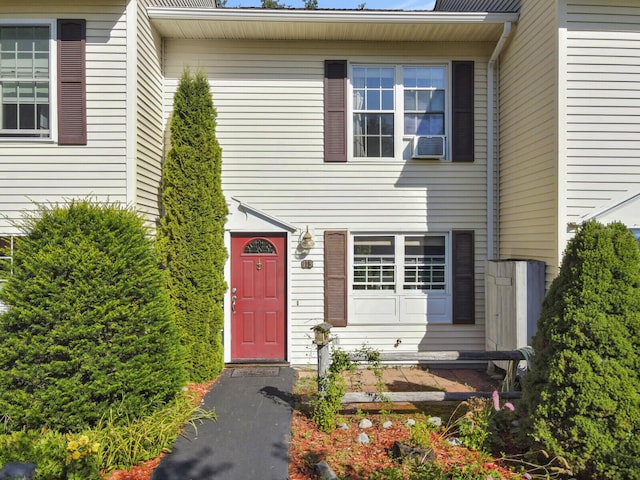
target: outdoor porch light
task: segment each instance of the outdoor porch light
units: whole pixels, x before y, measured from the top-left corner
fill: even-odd
[[[303,235],[300,241],[300,245],[301,249],[308,252],[309,251],[315,246],[315,242],[314,241],[311,233],[309,232],[308,225],[307,226],[306,231]]]

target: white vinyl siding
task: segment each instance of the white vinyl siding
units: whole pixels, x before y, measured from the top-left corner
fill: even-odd
[[[523,1],[519,22],[512,38],[500,59],[500,90],[499,95],[500,119],[499,202],[499,258],[539,259],[547,263],[548,280],[555,277],[559,263],[560,249],[558,245],[558,205],[561,200],[558,195],[558,187],[557,114],[557,60],[554,54],[557,47],[557,13],[555,0]]]
[[[640,118],[637,113],[640,109],[640,3],[627,1],[582,0],[566,2],[566,48],[561,50],[560,63],[566,65],[566,81],[561,86],[561,98],[566,98],[564,107],[566,126],[565,150],[567,175],[567,207],[564,222],[572,222],[629,198],[640,191]],[[636,222],[640,224],[640,213],[636,213]]]
[[[325,42],[319,43],[181,40],[168,40],[164,44],[166,76],[165,123],[172,108],[173,96],[184,67],[201,68],[209,79],[218,116],[217,135],[222,148],[223,168],[223,189],[228,200],[235,198],[303,231],[309,224],[316,244],[306,258],[314,262],[313,269],[302,269],[296,254],[298,235],[291,235],[289,315],[291,363],[306,363],[315,348],[310,341],[310,327],[322,322],[324,307],[323,276],[323,230],[349,230],[350,234],[361,232],[421,234],[449,232],[452,228],[476,231],[476,325],[433,325],[419,324],[394,326],[392,332],[388,325],[367,326],[355,325],[334,329],[341,345],[359,347],[365,342],[378,349],[390,350],[398,337],[402,339],[401,348],[410,351],[425,348],[442,350],[462,348],[484,349],[484,299],[483,278],[486,253],[486,62],[493,44],[386,44]],[[433,62],[440,64],[453,60],[475,60],[476,161],[472,163],[371,159],[337,164],[323,162],[323,88],[324,60],[344,59],[353,64],[387,63],[394,64]]]
[[[0,12],[0,20],[21,20],[69,18],[83,18],[87,20],[86,70],[88,142],[86,146],[60,146],[51,142],[3,141],[0,155],[0,234],[16,233],[13,222],[22,218],[24,211],[33,211],[36,207],[34,203],[62,202],[71,198],[90,198],[101,201],[126,202],[126,137],[126,44],[124,7],[122,2],[105,1],[99,4],[86,0],[71,3],[57,0],[36,0],[27,2],[13,2],[10,14]]]
[[[137,161],[136,170],[136,207],[146,217],[148,227],[155,228],[155,222],[159,214],[158,195],[163,155],[162,90],[162,78],[160,52],[161,40],[149,23],[145,10],[148,0],[139,0],[137,22],[138,27],[137,60],[138,81],[137,86],[137,136],[136,157]]]

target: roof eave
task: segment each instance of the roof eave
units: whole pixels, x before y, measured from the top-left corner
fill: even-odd
[[[433,25],[444,24],[494,24],[508,22],[517,22],[519,13],[487,12],[444,12],[422,11],[366,10],[314,10],[292,9],[237,9],[219,8],[215,9],[197,8],[148,7],[147,12],[150,20],[173,20],[230,21],[279,22],[312,23],[354,23],[429,24]]]
[[[498,40],[504,23],[517,21],[519,14],[511,13],[465,12],[459,13],[423,11],[354,10],[236,9],[208,9],[153,7],[148,9],[149,18],[160,34],[167,38],[186,38],[274,40],[394,41],[439,41],[494,42]]]

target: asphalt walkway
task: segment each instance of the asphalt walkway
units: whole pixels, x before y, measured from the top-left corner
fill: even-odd
[[[165,456],[150,480],[287,480],[288,474],[290,429],[293,407],[293,387],[295,380],[295,371],[288,367],[273,366],[243,367],[237,368],[226,368],[203,400],[203,409],[215,409],[218,421],[201,423],[194,428],[189,425],[177,440],[171,453]]]

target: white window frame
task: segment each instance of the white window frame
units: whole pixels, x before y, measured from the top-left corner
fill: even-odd
[[[15,250],[15,243],[16,235],[0,235],[0,238],[5,238],[9,240],[9,255],[2,255],[3,251],[0,251],[0,262],[8,262],[2,266],[9,265],[9,276],[13,275],[13,258]],[[0,275],[0,290],[3,284],[8,280]]]
[[[372,232],[350,231],[348,243],[348,300],[349,322],[357,325],[405,324],[420,324],[431,323],[452,324],[452,236],[450,232],[427,232],[423,231],[407,232]],[[440,290],[404,289],[404,280],[405,238],[416,236],[444,237],[445,255],[445,288]],[[360,236],[373,237],[394,237],[395,288],[391,289],[354,290],[355,264],[355,238]],[[423,314],[419,309],[423,309],[427,312]]]
[[[56,43],[57,35],[57,21],[54,19],[0,19],[0,25],[9,27],[22,26],[45,26],[49,28],[49,133],[49,137],[0,136],[0,143],[52,143],[57,142],[58,109],[57,108],[57,47]]]
[[[353,60],[348,63],[347,112],[348,161],[373,162],[407,160],[412,157],[412,143],[414,136],[404,134],[404,100],[403,67],[440,67],[444,68],[445,84],[444,135],[446,139],[445,146],[445,160],[450,160],[451,125],[452,85],[451,73],[452,69],[451,62],[405,62],[397,63],[393,62],[375,63],[368,61],[362,61]],[[355,155],[354,146],[354,100],[354,68],[373,68],[394,67],[394,73],[394,157],[359,157]]]

